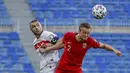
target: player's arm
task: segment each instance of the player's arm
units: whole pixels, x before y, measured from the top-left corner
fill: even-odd
[[[114,53],[118,56],[121,56],[121,52],[118,50],[107,44],[105,44],[100,42],[100,48],[102,48],[106,50],[116,52]]]
[[[45,51],[45,48],[48,47],[49,47],[56,44],[60,39],[57,35],[51,32],[47,32],[49,33],[45,36],[49,37],[46,39],[51,42],[50,43],[42,44],[40,48],[39,47],[39,52],[42,53],[46,52]]]
[[[39,51],[42,55],[45,51],[45,48],[48,47],[52,46],[52,44],[50,43],[46,43],[48,44],[42,44],[40,48],[39,47]]]
[[[57,43],[55,45],[45,48],[44,51],[55,50],[56,50],[60,49],[64,47],[64,44],[62,40],[63,39],[59,39]]]
[[[57,43],[59,40],[60,42],[60,38],[58,36],[54,36],[51,40],[51,42],[53,45]]]

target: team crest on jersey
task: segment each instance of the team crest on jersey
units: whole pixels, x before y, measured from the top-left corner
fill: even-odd
[[[87,43],[83,43],[82,48],[86,49],[85,48],[87,47]]]

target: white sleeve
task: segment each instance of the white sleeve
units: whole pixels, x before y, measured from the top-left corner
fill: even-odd
[[[50,42],[54,39],[53,38],[57,36],[57,35],[51,32],[48,34],[48,39]]]

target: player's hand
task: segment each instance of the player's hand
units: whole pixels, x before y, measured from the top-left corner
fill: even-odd
[[[46,45],[45,43],[45,47],[49,47],[53,45],[51,43],[47,43]]]
[[[42,44],[40,48],[46,49],[44,48],[49,47],[53,45],[50,43],[45,43],[47,44]]]
[[[48,50],[44,48],[46,48],[52,45],[49,43],[43,44],[43,42],[39,48],[39,50],[42,54],[43,53],[47,51]]]
[[[45,50],[43,51],[50,51],[51,47],[47,47],[43,49]]]
[[[117,56],[121,56],[123,54],[118,50],[114,50],[114,51]]]

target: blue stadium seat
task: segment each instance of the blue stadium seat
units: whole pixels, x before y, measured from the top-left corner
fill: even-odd
[[[12,20],[9,18],[0,18],[0,25],[5,25],[10,26],[14,24]]]
[[[122,40],[118,39],[114,42],[114,44],[119,45],[124,45],[124,42]]]
[[[9,39],[12,40],[19,40],[19,36],[17,32],[12,32],[10,33],[9,34]]]
[[[41,6],[36,4],[31,4],[31,9],[35,11],[36,10],[42,10]]]
[[[130,12],[129,10],[127,17],[129,20],[130,18]]]
[[[19,59],[19,63],[26,64],[30,64],[30,59],[29,61],[28,57],[24,56],[21,56]]]
[[[63,13],[62,18],[70,18],[71,16],[71,11],[67,10],[63,11],[62,15]]]
[[[1,32],[0,35],[0,40],[7,40],[8,38],[8,33],[4,32]]]
[[[62,14],[62,12],[58,10],[54,10],[56,11],[53,11],[53,18],[63,18],[61,17],[65,14]]]
[[[26,55],[23,47],[19,46],[17,46],[21,44],[19,38],[18,39],[19,34],[15,32],[1,32],[0,35],[0,37],[7,37],[6,39],[4,38],[0,39],[1,42],[2,40],[1,44],[4,44],[0,46],[1,50],[0,51],[0,67],[2,67],[2,72],[0,68],[0,73],[30,73],[35,73],[33,68],[29,68],[31,69],[29,70],[26,69],[26,72],[24,70],[24,66],[22,65],[26,64],[30,64],[31,66],[31,63],[29,59],[28,59]]]
[[[130,35],[128,34],[122,34],[121,39],[122,40],[130,40]]]
[[[7,64],[6,63],[3,70],[7,70],[8,71],[12,70],[12,66],[14,66],[10,63]]]
[[[111,40],[111,35],[109,34],[104,34],[106,33],[102,34],[102,40]]]
[[[12,68],[14,69],[12,70],[15,70],[19,72],[19,71],[23,71],[23,65],[21,64],[14,64]]]
[[[24,64],[24,66],[23,67],[25,72],[32,71],[33,69],[32,65],[30,64]]]
[[[22,46],[20,41],[16,40],[18,41],[15,40],[12,40],[12,45],[14,46],[21,47]]]
[[[3,0],[0,0],[0,3],[3,3]]]
[[[117,12],[117,15],[119,19],[127,19],[128,18],[126,13],[122,12]]]
[[[97,40],[103,39],[102,38],[101,34],[91,34],[91,36]]]
[[[0,11],[2,11],[6,10],[5,6],[3,5],[5,4],[0,4]]]
[[[125,4],[124,7],[124,11],[129,12],[130,12],[129,5],[130,7],[130,4]]]
[[[11,45],[11,41],[9,40],[4,40],[3,45]]]
[[[7,64],[9,61],[9,57],[7,56],[1,56],[1,59],[0,64]]]
[[[126,42],[125,40],[125,45],[127,50],[130,51],[130,45],[129,47],[130,41],[128,39]]]
[[[108,17],[109,19],[113,19],[117,17],[117,16],[116,12],[112,11],[110,12],[108,12]]]
[[[5,18],[9,17],[8,13],[5,11],[0,11],[0,18]]]
[[[7,51],[7,55],[12,57],[13,56],[17,55],[16,54],[15,48],[13,47],[8,47]]]
[[[117,40],[121,39],[121,34],[117,34],[113,33],[112,35],[111,33],[111,39],[113,40]]]
[[[24,48],[20,48],[22,47],[16,49],[17,55],[26,55],[25,52]]]
[[[74,0],[65,0],[65,4],[68,4],[70,8],[71,7],[75,7],[76,5],[74,2]]]

